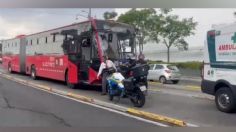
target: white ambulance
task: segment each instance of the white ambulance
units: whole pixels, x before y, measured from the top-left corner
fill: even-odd
[[[236,109],[236,23],[232,24],[227,24],[223,25],[213,26],[213,29],[207,32],[207,38],[205,42],[204,55],[204,65],[202,69],[202,76],[203,78],[201,86],[202,92],[216,96],[215,97],[215,102],[217,107],[220,111],[227,112],[227,113],[234,112]]]

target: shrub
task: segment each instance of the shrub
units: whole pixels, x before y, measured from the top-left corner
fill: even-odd
[[[200,70],[201,66],[202,66],[202,62],[194,61],[190,61],[192,62],[182,62],[168,63],[171,64],[175,65],[179,68],[187,69]],[[168,64],[166,62],[158,61],[148,61],[149,64]]]

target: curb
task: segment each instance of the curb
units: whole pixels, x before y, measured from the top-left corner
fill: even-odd
[[[82,101],[90,103],[94,103],[94,100],[91,98],[90,98],[76,94],[70,92],[66,94],[68,97],[71,97]]]
[[[168,117],[155,114],[143,111],[135,110],[137,109],[128,108],[127,112],[133,115],[134,115],[145,118],[146,119],[147,119],[154,121],[159,122],[170,123],[168,124],[178,126],[182,127],[186,127],[187,125],[184,121],[176,119],[170,118]]]
[[[204,95],[201,96],[197,95],[193,95],[189,94],[191,95],[188,94],[184,96],[191,97],[201,99],[203,99],[214,100],[214,96]],[[170,92],[159,89],[149,89],[149,91],[156,92],[160,92],[165,94],[174,95],[178,95],[183,96],[180,94],[174,94]]]
[[[148,81],[149,84],[157,84],[161,85],[163,83],[151,81]]]
[[[201,87],[200,86],[192,85],[187,85],[182,88],[170,87],[167,88],[179,90],[183,90],[192,91],[201,92]],[[163,85],[165,85],[158,82],[149,82],[149,84],[158,86]]]
[[[190,88],[197,90],[201,90],[201,87],[200,86],[188,85],[185,87]]]
[[[55,93],[69,97],[83,101],[89,103],[94,104],[108,108],[112,108],[112,109],[127,113],[133,115],[146,119],[157,122],[159,122],[173,126],[185,127],[188,125],[185,122],[180,120],[164,116],[156,114],[138,110],[131,108],[129,108],[113,104],[98,100],[84,96],[76,94],[71,92],[67,92],[62,90],[54,89],[50,87],[44,85],[38,84],[28,81],[14,77],[1,73],[0,76],[18,83],[28,86],[38,89],[44,90],[50,92]]]
[[[196,79],[201,80],[202,78],[201,79],[200,75],[196,76],[182,76],[182,78],[187,78],[190,79],[188,78],[192,79]]]

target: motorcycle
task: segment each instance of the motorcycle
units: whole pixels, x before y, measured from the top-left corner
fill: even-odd
[[[137,64],[134,66],[130,67],[128,66],[120,67],[120,72],[123,76],[124,78],[121,77],[121,79],[113,80],[115,79],[108,78],[108,91],[109,99],[112,101],[115,96],[116,98],[116,95],[119,99],[120,101],[120,98],[129,98],[135,107],[143,107],[145,103],[145,94],[147,90],[147,78],[149,67],[147,64]]]

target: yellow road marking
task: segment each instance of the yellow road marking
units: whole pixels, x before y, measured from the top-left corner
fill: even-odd
[[[86,102],[90,102],[90,103],[94,102],[92,98],[87,97],[83,96],[73,93],[69,92],[68,94],[67,92],[67,96],[75,98]]]
[[[184,90],[197,91],[201,91],[201,87],[200,86],[188,85],[187,86],[183,86],[183,87],[178,89],[182,90],[180,89]],[[150,82],[149,80],[149,84],[162,84],[158,82]],[[155,91],[155,90],[150,88],[150,90]],[[166,88],[162,88],[158,87],[160,89],[164,89]],[[175,88],[173,89],[177,89],[179,88]]]
[[[38,84],[34,84],[34,86],[39,87],[41,89],[43,89],[48,91],[52,91],[52,88],[45,85]]]
[[[186,88],[184,89],[196,91],[201,91],[201,87],[197,86],[189,85],[184,87]]]
[[[129,113],[133,115],[134,115],[147,119],[159,122],[161,121],[162,122],[168,123],[173,125],[182,127],[187,126],[185,122],[181,120],[176,119],[164,116],[156,114],[143,111],[135,110],[137,109],[128,108],[127,111]]]
[[[163,83],[157,82],[153,82],[149,81],[148,83],[153,84],[161,84]]]
[[[148,90],[160,92],[162,90],[151,88],[148,89]]]

